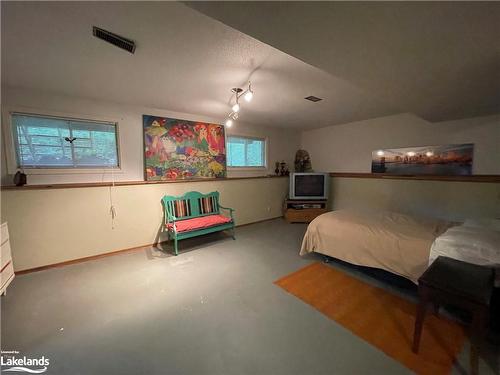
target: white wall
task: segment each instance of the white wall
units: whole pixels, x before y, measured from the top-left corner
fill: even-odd
[[[371,172],[371,153],[376,149],[463,143],[475,143],[474,153],[473,174],[500,174],[500,115],[443,122],[431,123],[411,114],[397,115],[338,125],[302,132],[301,139],[301,146],[310,153],[313,167],[316,171],[337,172]]]
[[[51,112],[80,117],[112,119],[119,122],[119,131],[121,154],[121,172],[115,174],[115,180],[126,181],[136,181],[144,179],[143,165],[143,148],[142,115],[147,114],[191,120],[220,123],[220,119],[209,118],[192,114],[181,113],[160,109],[138,107],[110,102],[66,96],[45,92],[15,88],[2,88],[2,134],[5,134],[3,127],[8,124],[8,112],[14,109],[22,109],[35,112],[40,111]],[[284,160],[291,165],[300,143],[300,134],[297,130],[254,126],[239,121],[227,130],[227,134],[231,134],[264,137],[268,139],[268,169],[259,171],[238,171],[230,170],[228,176],[244,176],[274,174],[274,162]],[[44,184],[78,182],[90,182],[111,181],[111,173],[84,173],[59,175],[55,174],[47,175],[28,175],[28,184]],[[5,148],[2,141],[1,165],[2,169],[2,184],[8,185],[12,183],[12,176],[7,176]]]
[[[438,218],[446,220],[462,222],[469,218],[500,218],[500,183],[463,182],[387,179],[357,178],[333,177],[330,193],[330,204],[333,209],[355,209],[381,211],[380,210],[399,212],[412,215]]]
[[[6,190],[1,193],[1,222],[8,222],[14,267],[18,271],[118,250],[147,245],[159,241],[167,240],[164,235],[159,236],[163,218],[161,199],[164,195],[181,195],[189,191],[199,191],[205,193],[216,190],[221,193],[221,205],[235,209],[235,220],[237,225],[278,217],[282,215],[282,205],[288,189],[288,177],[265,178],[174,183],[166,184],[148,184],[111,187],[91,187],[54,189]],[[112,193],[113,202],[117,214],[113,230],[110,213],[110,193]],[[186,244],[180,241],[180,249],[185,249]],[[171,246],[165,249],[171,252]],[[238,240],[238,229],[235,234]]]

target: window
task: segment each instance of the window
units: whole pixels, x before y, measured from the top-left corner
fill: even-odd
[[[266,143],[265,139],[234,136],[228,136],[227,147],[227,161],[229,167],[247,167],[266,168]]]
[[[17,167],[28,168],[85,168],[108,167],[118,167],[117,128],[116,123],[46,116],[18,113],[11,113],[11,120],[17,163]]]

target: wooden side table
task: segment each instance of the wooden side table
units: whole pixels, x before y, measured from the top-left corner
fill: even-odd
[[[326,212],[327,212],[327,200],[286,200],[284,204],[284,216],[287,222],[292,223],[292,222],[301,223],[308,223],[318,216]]]
[[[427,307],[430,302],[434,305],[436,312],[441,304],[449,304],[468,311],[472,314],[472,319],[470,339],[471,343],[470,365],[472,374],[478,374],[478,355],[481,342],[485,337],[490,308],[490,302],[493,290],[494,271],[490,268],[476,265],[445,257],[439,256],[418,280],[419,303],[416,317],[413,344],[413,352],[418,352],[423,324]]]

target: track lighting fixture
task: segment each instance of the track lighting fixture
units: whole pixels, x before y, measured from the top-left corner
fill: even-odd
[[[250,102],[253,98],[254,94],[251,87],[251,83],[249,80],[248,84],[248,88],[244,91],[240,88],[232,88],[231,90],[235,97],[235,101],[231,108],[232,112],[228,116],[226,123],[225,123],[227,127],[231,127],[234,121],[238,119],[238,114],[241,108],[239,100],[243,96],[246,102]]]

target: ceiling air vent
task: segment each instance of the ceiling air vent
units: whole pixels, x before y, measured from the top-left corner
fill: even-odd
[[[313,96],[309,96],[307,97],[303,98],[305,99],[313,102],[317,102],[322,100],[323,99]]]
[[[130,40],[115,34],[103,29],[93,26],[93,35],[98,38],[116,46],[133,54],[135,51],[136,46],[134,42]]]

